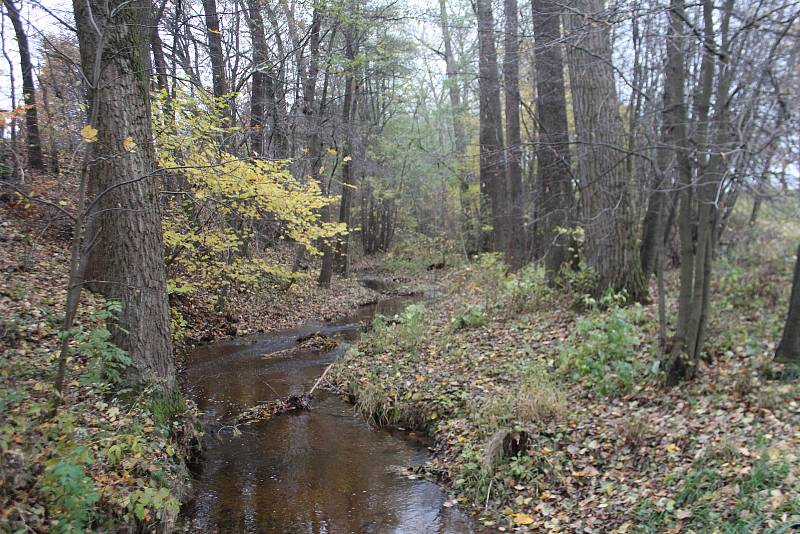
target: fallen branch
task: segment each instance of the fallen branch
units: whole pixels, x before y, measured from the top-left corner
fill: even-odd
[[[309,392],[306,396],[310,398],[311,397],[312,397],[314,392],[319,385],[324,379],[327,374],[334,364],[335,363],[331,363],[317,380]]]

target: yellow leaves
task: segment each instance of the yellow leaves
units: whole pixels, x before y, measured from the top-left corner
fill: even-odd
[[[127,136],[124,140],[122,144],[125,151],[132,153],[137,149],[137,144],[131,136]]]
[[[327,150],[327,154],[331,156],[336,156],[337,154],[337,150],[334,148],[328,148]]]
[[[669,443],[665,448],[668,453],[672,454],[676,453],[680,450],[678,446],[674,443]]]
[[[522,513],[514,514],[514,523],[518,525],[531,525],[534,521],[533,517],[527,514]]]
[[[86,143],[93,143],[98,141],[98,130],[91,125],[87,124],[80,130],[80,134],[83,139]]]
[[[319,216],[320,210],[338,199],[323,194],[317,180],[300,182],[292,175],[289,160],[245,160],[227,152],[220,144],[221,134],[229,134],[231,129],[218,127],[225,122],[219,117],[219,108],[214,100],[178,94],[170,106],[175,118],[163,116],[164,105],[154,103],[153,121],[159,165],[181,175],[188,185],[186,196],[170,198],[164,223],[164,242],[171,260],[169,293],[191,292],[203,288],[213,290],[233,285],[248,287],[261,283],[266,275],[281,279],[291,279],[291,273],[256,258],[239,257],[241,248],[254,234],[255,223],[265,219],[277,222],[284,233],[276,237],[302,244],[312,254],[319,254],[316,244],[342,234],[347,228],[341,223],[324,223]],[[230,224],[231,215],[245,224]]]

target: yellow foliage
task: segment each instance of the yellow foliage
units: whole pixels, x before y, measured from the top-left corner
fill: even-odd
[[[195,97],[179,94],[166,107],[163,95],[155,100],[153,119],[158,163],[182,190],[169,195],[163,226],[167,260],[170,271],[169,292],[184,293],[230,286],[246,288],[258,285],[265,276],[288,278],[293,276],[284,269],[247,254],[247,243],[254,235],[254,227],[265,219],[279,226],[282,238],[302,244],[313,254],[320,254],[315,244],[345,232],[344,224],[322,222],[319,215],[321,209],[337,199],[323,194],[316,179],[300,181],[291,174],[289,161],[242,159],[227,151],[220,140],[238,134],[236,128],[221,127],[225,122],[219,115],[219,108],[211,97]]]
[[[92,143],[97,142],[98,138],[98,130],[92,126],[87,124],[80,131],[81,136],[86,143]]]

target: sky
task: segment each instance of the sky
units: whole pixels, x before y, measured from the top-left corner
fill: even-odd
[[[72,2],[68,0],[15,0],[25,26],[32,52],[34,65],[39,64],[38,50],[42,32],[51,32],[60,31],[63,27],[54,16],[48,13],[48,11],[72,24]],[[17,43],[12,25],[7,16],[3,15],[1,23],[3,31],[3,43],[6,53],[13,64],[15,80],[17,100],[21,99],[21,72],[19,64],[19,56]],[[9,64],[5,57],[0,57],[0,108],[9,109],[11,105],[11,89]]]

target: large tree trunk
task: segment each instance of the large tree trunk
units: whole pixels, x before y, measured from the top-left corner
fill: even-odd
[[[20,56],[20,63],[22,75],[23,91],[23,101],[27,107],[25,111],[26,137],[28,164],[35,169],[42,171],[45,167],[38,124],[36,97],[32,65],[28,40],[21,19],[18,9],[12,0],[3,0],[7,15],[10,19],[14,28]]]
[[[777,348],[775,356],[775,360],[779,362],[800,364],[800,246],[797,252],[797,261],[795,267],[790,300],[789,305],[789,310],[782,338]]]
[[[523,266],[526,258],[525,247],[525,236],[523,216],[522,157],[522,148],[519,111],[520,105],[519,82],[519,50],[518,7],[517,0],[505,0],[505,53],[503,67],[504,71],[505,85],[506,137],[507,144],[508,202],[510,210],[510,217],[507,221],[506,226],[508,232],[506,256],[508,262],[514,269]]]
[[[480,154],[481,217],[483,224],[491,222],[492,230],[490,242],[484,248],[503,253],[506,249],[506,215],[508,207],[506,180],[506,168],[500,99],[500,88],[495,41],[495,34],[491,0],[476,0],[478,25],[479,49],[480,130],[479,128]],[[488,199],[490,210],[485,209]]]
[[[585,235],[584,256],[587,264],[597,275],[597,295],[609,290],[625,291],[630,299],[637,301],[647,300],[649,294],[641,268],[632,200],[630,177],[627,171],[624,134],[620,116],[612,60],[609,23],[603,19],[605,6],[601,0],[572,0],[573,11],[565,17],[569,33],[568,58],[576,127],[578,168],[582,181],[582,198]]]
[[[91,203],[88,212],[85,279],[89,288],[123,305],[118,326],[113,328],[113,341],[128,352],[133,362],[125,378],[130,385],[154,384],[163,391],[171,391],[176,383],[171,340],[159,205],[159,185],[156,177],[150,118],[148,66],[148,45],[150,34],[141,30],[150,22],[150,4],[148,0],[74,0],[73,4],[80,47],[82,70],[91,85],[88,90],[89,116],[96,116],[97,141],[89,145],[88,183]],[[137,145],[131,149],[129,138]]]
[[[560,40],[560,6],[551,0],[532,0],[532,7],[535,42],[535,54],[538,120],[537,167],[537,180],[540,189],[541,211],[544,220],[542,234],[545,265],[548,281],[552,284],[562,265],[571,261],[570,236],[565,230],[573,223],[574,196],[570,163],[569,138],[567,121],[563,58]]]

